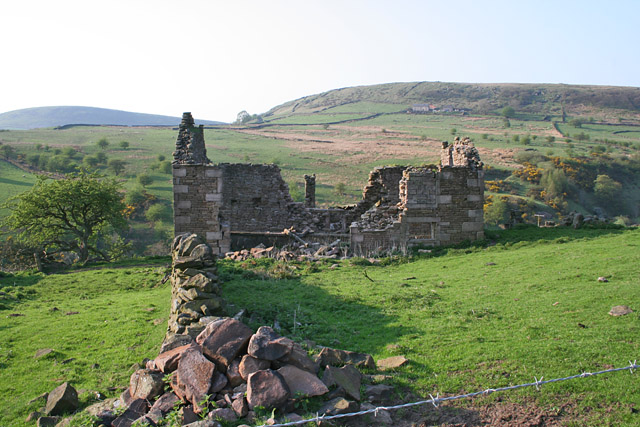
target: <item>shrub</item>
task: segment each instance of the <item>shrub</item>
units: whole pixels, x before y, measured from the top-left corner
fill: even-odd
[[[137,179],[140,184],[144,187],[146,187],[152,184],[154,180],[150,175],[146,174],[140,174]]]
[[[96,142],[96,144],[100,149],[105,150],[109,145],[109,143],[107,139],[103,137],[104,138],[102,138]]]
[[[150,206],[145,213],[145,218],[149,221],[153,222],[162,221],[167,221],[171,220],[172,214],[172,210],[167,206],[163,204],[157,203]]]

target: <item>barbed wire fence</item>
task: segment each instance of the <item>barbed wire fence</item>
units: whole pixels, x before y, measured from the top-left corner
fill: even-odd
[[[542,385],[559,382],[577,379],[581,379],[613,372],[628,371],[633,374],[634,370],[640,368],[640,365],[636,365],[637,360],[632,361],[634,362],[629,361],[629,365],[624,367],[610,369],[594,372],[585,372],[567,377],[545,380],[534,377],[534,382],[527,383],[510,386],[494,388],[490,388],[480,391],[460,395],[443,397],[429,395],[430,399],[391,406],[381,406],[361,411],[349,413],[325,416],[317,414],[314,418],[277,424],[264,424],[258,427],[286,427],[306,424],[315,422],[326,421],[343,418],[360,416],[368,414],[372,414],[376,415],[381,411],[387,411],[406,408],[423,405],[430,404],[437,408],[439,404],[444,402],[489,395],[493,393],[514,390],[529,387],[535,387],[538,391]]]

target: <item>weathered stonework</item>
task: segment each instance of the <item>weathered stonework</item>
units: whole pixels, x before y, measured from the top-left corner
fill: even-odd
[[[355,254],[365,254],[406,248],[413,245],[444,245],[483,238],[483,202],[484,180],[481,162],[477,151],[468,138],[461,141],[456,138],[454,144],[443,143],[440,166],[417,168],[400,166],[375,168],[371,173],[361,201],[355,205],[325,209],[315,208],[315,176],[305,175],[305,203],[292,201],[288,188],[277,165],[238,164],[211,164],[207,158],[201,128],[195,128],[190,113],[185,113],[176,144],[173,169],[175,234],[194,233],[204,236],[216,255],[224,254],[232,249],[232,234],[253,233],[253,242],[258,234],[273,235],[286,229],[326,236],[350,234],[351,252]]]

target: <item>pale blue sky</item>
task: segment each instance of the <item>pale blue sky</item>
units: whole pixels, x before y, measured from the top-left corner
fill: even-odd
[[[318,1],[111,0],[102,2],[82,0],[20,0],[0,4],[1,69],[0,74],[0,112],[30,107],[54,105],[82,105],[179,116],[183,111],[192,111],[196,117],[232,122],[240,109],[259,114],[282,102],[340,87],[402,81],[501,82],[552,83],[640,86],[640,51],[638,30],[640,0],[616,1],[419,1],[415,0],[371,1],[328,0]]]

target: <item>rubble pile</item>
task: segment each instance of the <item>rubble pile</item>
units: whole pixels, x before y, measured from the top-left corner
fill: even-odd
[[[286,234],[293,234],[299,239],[292,243],[285,245],[281,248],[277,248],[273,246],[267,247],[262,243],[250,249],[244,249],[237,251],[227,252],[224,258],[229,259],[242,261],[250,259],[271,258],[281,261],[315,261],[323,259],[340,259],[345,255],[345,251],[341,244],[341,240],[338,239],[328,244],[324,244],[316,242],[306,242],[296,234],[290,231]]]
[[[255,408],[269,411],[277,408],[287,421],[303,419],[295,411],[301,400],[316,396],[324,396],[325,402],[318,412],[330,415],[359,410],[361,400],[380,401],[389,399],[392,387],[381,384],[364,386],[365,396],[360,395],[363,381],[374,377],[364,377],[359,368],[374,370],[376,366],[371,355],[323,347],[315,347],[320,352],[313,358],[309,357],[306,349],[299,344],[278,334],[270,326],[262,326],[254,333],[248,326],[233,318],[222,317],[212,319],[194,340],[185,334],[186,341],[165,341],[158,356],[132,374],[128,388],[117,398],[113,398],[87,408],[87,412],[99,418],[103,424],[115,427],[128,427],[136,423],[143,425],[158,425],[171,411],[181,425],[190,425],[195,422],[209,421],[208,426],[216,426],[217,421],[236,421],[240,419],[250,422],[256,418]],[[319,378],[321,366],[324,372]]]
[[[397,205],[383,205],[379,203],[373,208],[361,215],[360,219],[351,224],[356,226],[359,230],[383,230],[389,227],[393,226],[394,222],[398,222],[398,216],[401,211]]]
[[[589,224],[604,223],[611,221],[604,213],[600,208],[597,208],[597,212],[593,215],[584,215],[581,213],[575,211],[571,212],[562,219],[557,225],[564,226],[571,226],[576,229],[581,227],[585,224]]]

